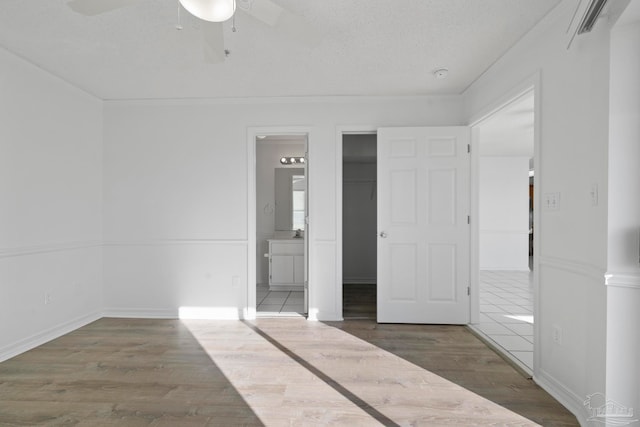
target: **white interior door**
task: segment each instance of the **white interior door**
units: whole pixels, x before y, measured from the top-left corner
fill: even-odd
[[[429,127],[425,128],[382,128],[378,130],[378,207],[377,318],[380,323],[410,323],[467,324],[469,319],[469,227],[468,223],[469,205],[469,179],[470,157],[468,153],[469,127]]]

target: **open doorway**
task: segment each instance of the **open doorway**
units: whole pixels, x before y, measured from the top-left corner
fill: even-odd
[[[306,316],[308,304],[307,287],[307,267],[306,220],[308,193],[306,159],[307,143],[307,135],[257,135],[255,142],[256,227],[256,315],[261,317],[286,316]]]
[[[367,134],[343,134],[342,139],[342,246],[343,319],[376,319],[377,302],[377,137],[375,133]]]
[[[475,126],[476,166],[478,227],[477,225],[479,296],[479,319],[472,327],[484,336],[490,344],[503,353],[530,375],[533,371],[534,323],[533,251],[535,243],[533,231],[534,215],[534,130],[535,126],[534,91],[530,90],[520,95]]]

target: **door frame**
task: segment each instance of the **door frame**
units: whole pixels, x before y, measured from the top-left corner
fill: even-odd
[[[257,279],[256,281],[257,261],[256,255],[257,247],[257,227],[256,204],[257,199],[256,172],[256,147],[258,135],[304,135],[307,139],[305,150],[308,154],[311,150],[313,129],[309,127],[293,126],[264,126],[260,127],[247,127],[247,134],[247,248],[247,284],[241,305],[243,308],[243,319],[255,319],[257,315],[256,307],[257,303],[256,293]],[[311,248],[311,242],[313,238],[313,229],[306,222],[304,243],[306,259],[305,266],[305,277],[308,282],[307,302],[308,308],[307,318],[313,304],[313,287],[310,272],[312,267]],[[310,189],[312,180],[309,166],[307,161],[305,167],[307,191],[307,201],[309,210],[314,206]],[[310,212],[306,212],[307,219],[311,216]]]
[[[336,199],[336,275],[335,283],[336,289],[336,301],[335,312],[340,320],[343,320],[343,222],[342,218],[343,212],[343,136],[349,134],[356,135],[369,134],[373,134],[377,135],[377,129],[381,126],[367,125],[336,126],[336,138],[335,147],[336,157],[335,166],[336,185],[335,189]]]
[[[539,258],[540,214],[541,210],[540,197],[541,145],[540,141],[541,129],[541,73],[538,71],[524,80],[472,117],[468,125],[471,129],[471,168],[470,172],[471,182],[470,192],[471,214],[470,268],[471,310],[470,323],[479,323],[479,293],[480,289],[479,268],[479,258],[480,254],[479,241],[479,154],[479,137],[480,125],[487,119],[524,95],[533,92],[534,100],[534,166],[535,170],[534,179],[534,205],[533,221],[534,225],[533,240],[533,265],[534,323],[534,343],[533,347],[534,361],[533,370],[535,374],[540,363],[537,347],[540,342],[540,310],[538,305],[539,297]]]

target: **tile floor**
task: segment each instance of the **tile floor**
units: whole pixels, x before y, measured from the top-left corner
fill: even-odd
[[[480,322],[474,325],[476,331],[481,333],[509,356],[530,374],[533,369],[533,304],[532,273],[519,271],[480,271]]]
[[[256,291],[256,298],[257,306],[256,308],[258,315],[277,316],[304,316],[304,291],[270,291],[268,285],[258,284]]]

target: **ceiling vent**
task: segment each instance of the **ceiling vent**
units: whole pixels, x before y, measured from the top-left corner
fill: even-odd
[[[587,33],[592,30],[601,14],[608,0],[580,0],[567,30],[567,34],[568,40],[567,49],[569,49],[576,35]]]
[[[607,0],[591,0],[589,6],[578,27],[577,34],[579,35],[591,31],[597,20],[602,12]]]

